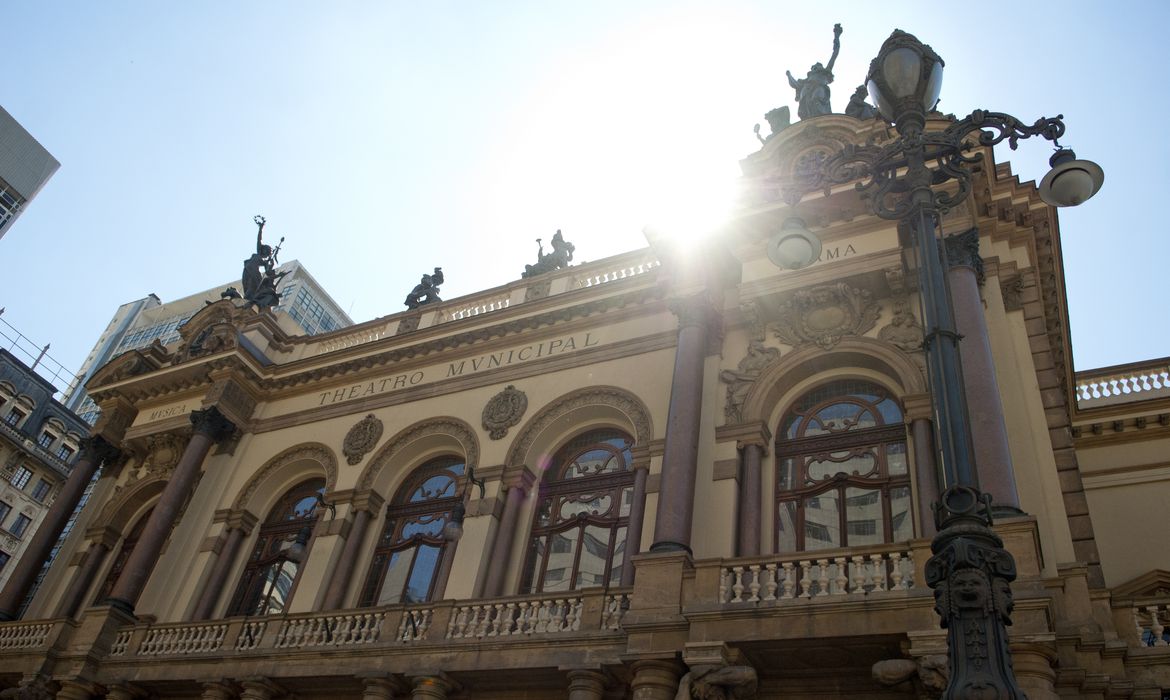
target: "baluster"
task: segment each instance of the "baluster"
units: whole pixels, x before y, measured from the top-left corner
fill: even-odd
[[[765,601],[772,601],[776,600],[776,593],[778,585],[776,578],[777,571],[777,567],[776,563],[768,563],[765,568],[767,572]]]
[[[828,573],[828,559],[820,559],[816,561],[819,568],[819,573],[818,584],[819,588],[817,596],[821,596],[830,595],[829,587],[830,581]]]
[[[549,607],[552,601],[546,600],[540,604],[538,608],[534,606],[533,621],[533,632],[538,633],[542,633],[548,631]]]
[[[460,607],[455,609],[453,613],[450,617],[446,634],[446,638],[450,639],[456,636],[455,632],[460,620],[464,613],[464,609]]]
[[[873,566],[873,577],[874,591],[886,591],[886,573],[883,558],[881,554],[873,554],[869,556]]]
[[[1141,612],[1139,608],[1135,607],[1132,610],[1132,615],[1139,646],[1145,646],[1145,630],[1141,620]]]
[[[783,588],[782,599],[793,599],[796,585],[796,577],[793,562],[786,561],[781,564],[783,571],[783,580],[782,582]]]
[[[842,555],[833,559],[833,564],[836,569],[836,576],[833,582],[835,584],[833,591],[834,595],[846,595],[848,591],[847,589],[848,583],[847,567],[848,559]]]
[[[486,619],[489,613],[489,606],[474,605],[473,607],[472,616],[465,633],[465,637],[483,637],[486,633]]]
[[[579,630],[581,622],[581,616],[583,604],[583,600],[580,598],[576,598],[571,601],[571,606],[569,615],[571,620],[566,628],[572,631],[576,631]]]
[[[606,598],[602,613],[601,624],[601,629],[612,629],[609,624],[614,613],[614,598],[616,597],[611,595]],[[558,617],[560,617],[559,612],[558,613]]]
[[[904,584],[904,577],[901,568],[901,564],[902,554],[898,552],[894,552],[890,554],[890,576],[892,584],[891,590],[903,590],[907,587]]]
[[[726,567],[721,569],[719,584],[718,601],[721,604],[728,602],[727,596],[730,576],[729,571]]]
[[[421,620],[418,629],[417,639],[421,640],[425,638],[431,622],[432,616],[432,610],[428,609],[420,612],[420,616]]]
[[[1165,629],[1158,616],[1159,606],[1155,605],[1147,606],[1147,610],[1150,614],[1151,618],[1151,631],[1153,635],[1153,646],[1167,646],[1167,642],[1163,637],[1163,633]]]
[[[748,598],[748,602],[759,602],[759,592],[761,587],[760,580],[760,573],[761,567],[757,563],[749,567],[751,576],[750,591],[750,597]]]
[[[810,577],[810,569],[812,564],[811,560],[801,560],[799,563],[801,569],[800,592],[798,597],[805,598],[811,598],[811,585],[812,581]]]
[[[484,605],[481,614],[481,618],[476,636],[482,638],[490,635],[499,634],[499,629],[502,606],[501,604],[495,604],[494,607],[491,605]],[[493,620],[493,610],[495,615]]]
[[[852,586],[851,591],[854,593],[864,593],[867,578],[865,571],[864,558],[860,555],[855,555],[851,557],[853,569],[852,574]]]
[[[562,599],[556,599],[553,604],[550,611],[551,613],[550,620],[546,629],[550,632],[559,632],[564,630],[564,620],[567,610],[566,601]],[[607,614],[609,606],[607,604],[606,609]],[[605,628],[604,621],[601,627]]]
[[[732,602],[743,602],[742,594],[744,589],[743,578],[743,566],[733,567],[734,581],[732,588],[733,592]]]
[[[905,588],[908,589],[916,587],[917,583],[914,579],[915,573],[915,568],[913,552],[911,550],[905,554],[906,566],[910,574],[904,578]]]

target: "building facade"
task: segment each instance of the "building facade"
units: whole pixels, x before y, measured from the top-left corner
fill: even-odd
[[[0,239],[8,231],[16,220],[60,166],[59,162],[4,109],[0,106]]]
[[[734,220],[695,251],[650,232],[650,247],[315,336],[290,336],[272,316],[223,299],[195,312],[172,343],[121,353],[94,373],[87,388],[102,412],[76,478],[104,467],[89,504],[23,618],[0,625],[0,681],[24,694],[73,698],[540,698],[669,700],[677,697],[852,698],[937,697],[947,670],[946,639],[924,578],[939,484],[914,271],[897,225],[871,216],[852,187],[806,196],[800,213],[824,243],[819,262],[800,270],[780,270],[767,256],[768,241],[792,212],[775,184],[846,146],[890,137],[877,121],[828,114],[788,127],[742,162],[744,198]],[[1016,676],[1030,698],[1160,698],[1170,679],[1166,630],[1170,554],[1133,509],[1154,511],[1170,497],[1170,408],[1165,361],[1079,378],[1072,369],[1056,213],[1002,164],[977,171],[969,200],[942,220],[981,486],[993,496],[997,531],[1018,565],[1010,641]],[[11,583],[0,593],[0,615],[11,618],[21,587]]]
[[[84,385],[96,371],[114,357],[127,351],[145,348],[157,341],[164,345],[175,343],[180,338],[178,328],[207,303],[220,299],[225,289],[240,283],[233,281],[200,293],[165,303],[153,294],[120,306],[78,371],[79,382],[69,389],[64,403],[91,424],[97,419],[97,407],[89,397]],[[276,287],[282,298],[276,310],[285,313],[293,321],[295,332],[311,335],[329,332],[352,325],[351,319],[297,260],[278,266],[276,272],[285,274]]]
[[[20,560],[39,525],[60,492],[78,456],[82,439],[88,435],[88,425],[52,397],[57,390],[50,383],[6,350],[0,349],[0,587],[6,582],[9,574]]]

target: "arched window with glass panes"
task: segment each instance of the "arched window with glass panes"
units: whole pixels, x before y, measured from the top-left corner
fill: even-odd
[[[413,472],[399,489],[387,509],[386,523],[375,550],[372,565],[361,595],[360,604],[366,606],[422,602],[431,600],[446,549],[455,545],[445,537],[444,528],[451,519],[453,510],[460,499],[458,484],[465,473],[464,459],[453,456],[444,456],[427,461]]]
[[[634,478],[631,468],[633,439],[621,431],[610,429],[591,430],[571,439],[555,453],[542,481],[521,587],[522,592],[552,592],[618,584],[626,562],[625,549]]]
[[[786,552],[862,546],[910,539],[914,534],[904,418],[898,402],[886,390],[872,382],[852,379],[833,381],[815,388],[799,397],[780,422],[776,444],[776,552]]]
[[[108,598],[140,538],[153,510],[153,507],[141,515],[123,539],[117,555],[114,559],[110,569],[102,584],[99,588],[94,600],[94,605],[101,605]]]
[[[271,510],[259,530],[257,541],[248,560],[229,610],[229,615],[261,615],[276,614],[286,610],[291,591],[303,562],[298,559],[304,555],[295,548],[297,537],[306,527],[310,533],[318,517],[319,495],[324,493],[325,481],[319,477],[302,482],[288,490]]]

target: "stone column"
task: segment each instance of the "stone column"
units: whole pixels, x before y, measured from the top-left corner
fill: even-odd
[[[403,685],[397,680],[391,677],[371,677],[364,679],[364,686],[362,700],[392,700],[397,696],[404,691]]]
[[[369,524],[383,504],[383,499],[377,494],[371,491],[364,491],[355,495],[351,503],[351,509],[354,513],[353,523],[345,540],[341,555],[331,576],[321,609],[326,611],[342,608],[347,587],[354,574],[358,559],[362,552],[362,545]]]
[[[1013,668],[1020,688],[1025,692],[1028,700],[1059,700],[1060,694],[1055,690],[1056,672],[1054,665],[1058,660],[1058,654],[1052,641],[1047,642],[1015,641],[1010,644]]]
[[[90,700],[97,697],[98,689],[96,685],[90,682],[73,680],[61,680],[60,687],[55,696],[58,700]]]
[[[242,690],[240,694],[240,700],[268,700],[285,694],[284,689],[269,679],[260,677],[241,680],[240,683]]]
[[[99,466],[106,462],[113,462],[121,454],[113,445],[100,435],[81,440],[81,452],[68,477],[40,524],[33,533],[25,550],[15,564],[7,582],[0,594],[0,621],[15,620],[19,609],[81,497],[84,490]]]
[[[605,689],[606,676],[602,673],[594,670],[573,669],[568,671],[567,675],[569,682],[568,689],[569,693],[568,700],[603,700]]]
[[[762,460],[765,453],[765,446],[759,441],[742,443],[742,461],[743,466],[739,488],[738,556],[756,556],[760,554],[762,521],[761,503],[762,497]]]
[[[85,533],[91,543],[86,552],[83,560],[58,606],[55,617],[73,618],[80,608],[87,592],[106,558],[120,538],[120,532],[110,527],[96,527]]]
[[[428,675],[412,676],[413,690],[411,696],[412,700],[446,700],[450,692],[456,689],[457,685],[444,674],[439,673],[434,675]]]
[[[905,419],[909,424],[913,443],[913,460],[915,481],[917,489],[917,505],[920,527],[919,535],[923,537],[932,536],[936,531],[933,515],[933,506],[938,500],[940,494],[938,469],[936,464],[930,398],[929,394],[918,394],[904,397]]]
[[[645,660],[633,663],[634,676],[631,685],[633,693],[632,700],[675,700],[681,675],[679,665],[675,661],[655,660]]]
[[[709,337],[709,329],[714,313],[705,295],[701,294],[683,299],[677,299],[670,305],[680,321],[666,428],[663,462],[653,544],[649,551],[691,551],[690,547],[703,391],[704,367]]]
[[[119,683],[106,687],[105,700],[139,700],[148,696],[150,694],[143,689],[126,683]]]
[[[648,455],[640,463],[634,465],[635,478],[632,495],[631,509],[628,521],[625,554],[620,580],[620,586],[632,586],[634,581],[635,571],[631,558],[640,552],[642,533],[645,515],[646,486],[649,470]]]
[[[522,511],[528,493],[535,481],[535,476],[523,465],[505,468],[502,486],[506,488],[505,501],[500,523],[493,542],[487,568],[482,595],[489,598],[504,595],[505,579],[510,566],[517,522]]]
[[[233,700],[236,696],[235,689],[228,683],[224,681],[203,681],[202,688],[201,700]]]
[[[194,432],[182,456],[173,471],[136,545],[115,585],[107,603],[131,615],[156,563],[181,507],[188,496],[205,458],[214,443],[232,433],[236,427],[213,406],[206,409],[193,411],[191,416]]]
[[[209,619],[214,612],[215,607],[226,584],[229,573],[238,556],[240,546],[259,520],[256,516],[247,511],[237,511],[228,515],[226,537],[220,550],[216,557],[191,618],[196,621]]]
[[[979,251],[978,229],[972,229],[966,233],[945,238],[948,264],[948,278],[957,331],[962,335],[960,356],[977,472],[981,489],[992,495],[994,506],[1019,514],[1019,504],[1004,415],[979,287],[983,279],[983,266]]]

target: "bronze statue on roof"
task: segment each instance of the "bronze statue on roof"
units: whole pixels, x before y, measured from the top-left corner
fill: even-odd
[[[277,273],[276,268],[278,264],[277,257],[284,238],[282,237],[275,249],[263,243],[262,238],[266,219],[258,214],[254,220],[258,227],[256,246],[256,252],[245,261],[242,277],[243,299],[262,308],[270,308],[279,305],[280,296],[276,289],[277,284],[288,272]]]
[[[818,62],[811,67],[805,79],[796,80],[790,71],[786,71],[790,86],[796,91],[796,99],[798,103],[798,115],[801,120],[832,113],[829,86],[834,77],[832,71],[840,49],[840,36],[843,30],[839,23],[834,25],[833,53],[826,67]]]

